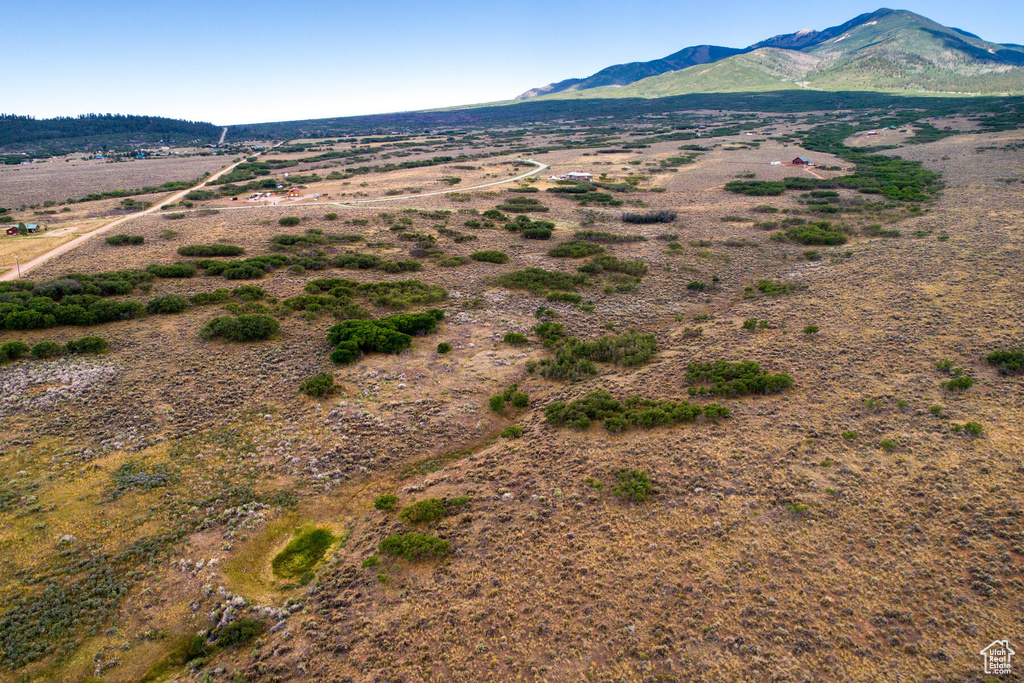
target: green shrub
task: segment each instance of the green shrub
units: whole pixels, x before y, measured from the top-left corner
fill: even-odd
[[[144,243],[144,237],[136,235],[119,234],[106,237],[106,243],[117,246],[126,245],[139,245]]]
[[[890,438],[883,438],[879,443],[879,447],[883,450],[888,452],[895,450],[898,446],[897,442]]]
[[[304,529],[287,544],[285,548],[272,559],[271,567],[275,575],[282,578],[299,577],[313,569],[323,558],[330,546],[337,540],[328,530],[321,528]]]
[[[65,351],[70,354],[97,354],[102,353],[108,350],[108,343],[104,338],[96,336],[86,336],[75,340],[68,341],[65,346]]]
[[[396,534],[387,536],[378,545],[379,552],[402,557],[409,560],[417,560],[435,557],[444,557],[450,550],[450,542],[433,536],[412,532],[404,534]]]
[[[195,265],[187,262],[180,262],[168,265],[158,264],[151,264],[145,269],[150,273],[158,277],[167,278],[186,278],[193,277],[197,271]]]
[[[983,432],[983,426],[977,422],[971,421],[964,424],[964,429],[969,435],[974,436],[980,436]]]
[[[952,369],[952,361],[948,359],[941,359],[936,362],[936,368],[941,371],[946,372],[950,372]]]
[[[487,250],[483,251],[480,251],[470,254],[470,258],[476,261],[493,263],[498,264],[503,264],[509,261],[508,255],[503,252],[495,250]]]
[[[933,405],[929,407],[929,411],[932,415],[937,416],[941,415],[943,410],[943,406],[939,405]]]
[[[264,628],[263,622],[253,617],[245,617],[227,625],[220,630],[216,639],[217,646],[226,648],[236,644],[248,642],[263,632]]]
[[[394,315],[386,318],[371,320],[347,320],[332,327],[328,332],[328,342],[335,347],[331,355],[332,361],[339,364],[347,364],[355,361],[361,352],[397,353],[411,346],[412,334],[422,334],[434,332],[437,324],[445,316],[442,310],[432,309],[423,313]]]
[[[398,501],[397,496],[392,494],[383,494],[375,498],[374,503],[374,508],[378,510],[389,511],[394,508]]]
[[[612,489],[613,493],[618,497],[637,503],[644,502],[652,490],[652,486],[646,472],[633,469],[620,468],[613,470],[619,481]]]
[[[436,351],[440,354],[446,354],[452,352],[452,345],[447,342],[442,342],[437,345]]]
[[[510,289],[522,289],[538,295],[544,293],[548,290],[574,291],[577,287],[589,283],[588,278],[583,274],[576,275],[555,271],[549,271],[535,267],[530,267],[522,270],[514,271],[502,275],[495,279],[495,283]]]
[[[499,412],[503,410],[505,406],[505,400],[504,396],[499,394],[492,396],[489,400],[489,406],[491,410],[495,412]]]
[[[320,372],[305,379],[300,383],[299,390],[308,396],[316,398],[321,398],[331,393],[334,388],[334,378],[332,374],[327,372]]]
[[[0,345],[0,363],[6,362],[19,359],[29,354],[31,350],[27,344],[21,341],[11,341]]]
[[[819,327],[816,325],[808,325],[803,329],[803,333],[810,335],[817,334],[819,331]]]
[[[325,214],[324,218],[329,221],[333,221],[338,219],[338,214],[333,212],[332,212]]]
[[[1015,349],[1011,350],[996,350],[989,354],[986,359],[989,364],[996,366],[1001,374],[1014,374],[1024,372],[1024,349]]]
[[[779,283],[768,279],[759,281],[755,288],[767,296],[772,296],[789,294],[796,289],[797,285],[793,283]]]
[[[703,363],[694,362],[688,365],[687,374],[688,381],[692,383],[710,384],[712,386],[689,387],[688,392],[692,395],[701,394],[739,396],[743,395],[776,393],[793,386],[793,379],[787,374],[770,374],[757,363],[752,361],[732,363],[720,360],[715,362]]]
[[[59,356],[64,352],[64,347],[58,343],[47,341],[36,343],[31,349],[31,357],[39,359],[44,359]]]
[[[831,223],[824,222],[812,223],[806,225],[791,228],[785,233],[786,239],[806,245],[840,245],[846,243],[847,237],[842,232],[831,230]]]
[[[207,305],[225,302],[231,300],[231,291],[225,288],[220,288],[211,292],[201,292],[191,296],[188,301],[193,305]]]
[[[506,343],[513,345],[520,345],[528,343],[528,339],[525,334],[517,333],[510,333],[505,333],[503,340]]]
[[[620,260],[610,255],[594,257],[592,264],[605,271],[612,272],[621,273],[635,277],[641,277],[647,274],[648,268],[643,259],[637,259],[630,261]]]
[[[381,563],[377,555],[371,555],[362,562],[362,568],[369,568],[377,566]]]
[[[648,428],[685,422],[693,422],[703,415],[708,419],[729,418],[730,410],[718,404],[710,404],[705,407],[687,402],[655,401],[634,396],[622,401],[615,400],[606,390],[596,390],[570,402],[554,401],[545,408],[545,418],[549,423],[587,429],[593,420],[603,420],[605,428],[612,432],[620,432],[632,427]]]
[[[529,404],[529,398],[527,394],[522,392],[516,392],[512,394],[510,402],[514,408],[526,408]]]
[[[399,516],[403,521],[414,524],[417,523],[434,521],[443,517],[447,514],[444,502],[438,498],[429,498],[415,503],[403,509]]]
[[[146,306],[147,312],[151,314],[172,314],[181,312],[185,310],[189,307],[189,300],[180,295],[174,294],[168,294],[155,297],[148,302]]]
[[[225,316],[214,318],[201,330],[200,335],[203,339],[223,338],[234,342],[247,342],[267,339],[278,332],[280,325],[276,319],[264,314],[256,314],[252,315],[242,315],[235,317]]]
[[[561,257],[576,258],[581,258],[605,253],[605,249],[598,245],[588,241],[580,240],[571,240],[562,243],[552,248],[548,252],[549,256],[557,258]]]
[[[677,214],[672,211],[663,210],[647,213],[624,213],[621,218],[624,223],[638,224],[669,223],[677,219]]]
[[[244,248],[240,246],[227,244],[196,244],[192,245],[183,245],[177,249],[177,253],[182,256],[199,257],[208,257],[237,256],[245,252]]]
[[[942,384],[943,387],[950,391],[955,392],[965,391],[974,385],[974,379],[968,375],[961,375],[963,376],[955,377]]]
[[[520,438],[523,434],[523,430],[521,426],[517,425],[510,425],[503,430],[500,434],[501,438],[511,439]]]
[[[292,216],[287,216],[279,218],[278,222],[280,226],[285,227],[291,227],[299,225],[301,221],[300,217]]]
[[[583,230],[574,232],[574,240],[584,240],[590,242],[616,244],[646,241],[645,237],[641,235],[613,233],[588,230]]]
[[[241,285],[231,290],[231,295],[245,302],[258,301],[266,296],[266,291],[262,288],[258,286],[248,285]]]

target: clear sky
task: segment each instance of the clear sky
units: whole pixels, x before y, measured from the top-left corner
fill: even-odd
[[[742,0],[692,1],[612,0],[521,0],[503,3],[462,1],[439,3],[405,0],[386,2],[281,2],[222,0],[151,2],[144,0],[38,0],[17,3],[5,2],[1,20],[8,40],[0,71],[0,112],[46,117],[87,113],[149,114],[230,124],[392,112],[509,99],[530,88],[571,77],[583,77],[612,64],[660,58],[689,45],[709,43],[740,48],[776,34],[833,26],[880,7],[880,0],[834,2]],[[1019,0],[908,0],[891,7],[907,9],[995,42],[1024,43],[1024,3]]]

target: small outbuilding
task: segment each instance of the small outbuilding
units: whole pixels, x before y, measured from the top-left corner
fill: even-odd
[[[814,164],[811,161],[805,157],[799,156],[792,161],[792,165],[797,166],[810,166]]]
[[[17,226],[13,226],[6,228],[6,234],[9,236],[14,236],[18,235],[18,230]]]
[[[583,181],[589,182],[593,180],[593,175],[589,173],[583,172],[570,172],[566,174],[566,178],[570,180]]]

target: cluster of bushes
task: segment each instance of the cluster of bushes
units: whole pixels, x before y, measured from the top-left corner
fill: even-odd
[[[217,317],[211,320],[207,324],[200,332],[200,336],[204,339],[222,338],[233,342],[248,342],[266,339],[279,332],[280,323],[275,318],[262,314],[250,314],[252,315],[227,316]]]
[[[321,398],[331,393],[335,387],[333,374],[326,372],[320,372],[305,379],[300,383],[299,390],[305,395],[316,398]]]
[[[246,250],[241,246],[226,244],[194,244],[181,246],[177,249],[177,253],[182,256],[199,257],[239,256]]]
[[[656,401],[634,396],[622,401],[616,400],[607,390],[596,390],[570,402],[554,401],[545,409],[545,418],[550,424],[567,425],[580,429],[588,429],[593,421],[602,421],[608,431],[618,433],[634,427],[646,428],[695,421],[702,416],[710,420],[728,417],[730,413],[728,409],[718,404],[702,406],[684,401]]]
[[[329,330],[327,340],[334,348],[330,356],[332,361],[339,364],[348,364],[358,359],[360,353],[370,352],[395,353],[411,347],[412,335],[432,333],[436,328],[438,322],[443,319],[445,313],[437,308],[417,314],[401,314],[373,320],[349,320],[336,324]]]
[[[1024,371],[1024,349],[1017,349],[1013,350],[996,350],[989,354],[986,359],[989,364],[996,366],[1001,374],[1015,374]]]
[[[418,560],[446,556],[452,547],[449,541],[430,535],[413,532],[403,534],[394,534],[386,537],[377,545],[380,553],[401,557],[410,560]]]
[[[620,468],[613,471],[619,481],[612,489],[613,493],[618,497],[637,503],[643,502],[651,492],[653,488],[649,478],[646,472],[634,469]]]
[[[396,309],[405,309],[415,305],[421,305],[439,302],[447,298],[447,292],[441,286],[425,284],[418,280],[409,280],[392,282],[364,283],[336,278],[323,278],[310,281],[305,287],[305,291],[311,296],[286,299],[283,303],[294,310],[306,310],[311,306],[319,306],[332,310],[349,305],[356,296],[366,296],[375,306]]]
[[[582,273],[597,274],[603,271],[615,273],[620,273],[638,278],[642,277],[648,273],[648,267],[642,259],[636,259],[631,261],[621,260],[611,255],[596,256],[589,264],[582,265],[577,269]]]
[[[791,228],[785,233],[785,237],[790,240],[805,245],[840,245],[847,242],[847,236],[840,231],[831,229],[831,222],[821,221]]]
[[[548,379],[572,382],[597,373],[596,362],[615,363],[628,367],[637,366],[647,362],[657,352],[657,343],[653,334],[630,333],[619,336],[608,336],[592,342],[586,342],[573,338],[564,338],[564,331],[561,325],[548,322],[537,326],[535,330],[544,340],[545,345],[557,347],[554,358],[542,360],[539,365],[541,375]]]
[[[687,379],[692,384],[701,384],[701,386],[692,386],[687,390],[690,395],[712,395],[739,396],[751,394],[764,394],[777,393],[795,385],[792,377],[784,373],[770,374],[756,362],[750,361],[733,363],[722,360],[708,363],[693,362],[687,366]]]
[[[525,215],[521,215],[506,223],[505,229],[514,232],[518,232],[526,239],[549,239],[551,236],[555,227],[555,222],[544,220],[533,220]]]
[[[168,278],[188,278],[193,277],[198,270],[194,264],[187,262],[178,262],[173,264],[151,264],[147,266],[146,271],[157,277]]]
[[[619,206],[623,204],[622,200],[616,199],[610,194],[596,191],[601,188],[627,192],[633,190],[631,186],[625,184],[613,185],[605,183],[598,183],[567,181],[561,181],[557,186],[549,188],[546,192],[562,194],[576,201],[582,205],[597,204],[608,206]]]
[[[84,354],[96,354],[105,352],[108,348],[107,340],[97,336],[86,336],[79,339],[69,341],[64,345],[48,341],[40,342],[31,347],[27,344],[19,340],[11,341],[0,345],[0,363],[16,360],[29,355],[34,358],[39,359],[49,358],[67,354],[71,355]]]
[[[505,389],[503,393],[492,396],[489,400],[490,409],[495,412],[499,412],[503,411],[507,404],[511,405],[515,408],[526,408],[529,404],[529,398],[526,393],[518,391],[518,385],[514,384]]]
[[[138,302],[124,301],[106,301],[102,297],[130,294],[140,282],[151,280],[154,275],[144,271],[127,270],[101,273],[93,275],[73,274],[58,279],[34,283],[27,281],[0,283],[0,328],[11,330],[42,329],[63,325],[92,325],[138,317],[144,313],[145,307]]]
[[[144,237],[137,235],[118,234],[106,237],[105,243],[117,246],[128,245],[140,245],[144,243]]]
[[[665,210],[642,213],[624,213],[621,218],[624,223],[639,224],[671,223],[676,220],[677,216],[676,212]]]
[[[509,262],[509,256],[503,252],[496,250],[486,250],[484,251],[480,251],[470,254],[470,258],[475,261],[502,264]]]
[[[604,253],[605,249],[598,245],[588,241],[574,239],[562,243],[552,248],[548,251],[548,255],[552,257],[582,258],[596,255]]]
[[[468,496],[461,496],[450,499],[429,498],[412,504],[404,508],[400,513],[399,518],[405,522],[412,524],[432,522],[454,513],[457,509],[467,504],[470,500]]]
[[[574,239],[579,240],[584,240],[589,242],[613,244],[646,241],[645,237],[641,235],[612,233],[599,231],[587,230],[583,230],[574,232]]]
[[[767,296],[772,296],[790,294],[797,288],[797,284],[793,283],[781,283],[771,280],[765,279],[759,281],[756,285],[756,290]]]
[[[521,270],[513,271],[502,275],[495,279],[495,283],[510,289],[519,289],[526,290],[536,295],[543,294],[549,290],[568,291],[574,291],[577,287],[589,283],[589,279],[584,274],[573,274],[554,271],[549,271],[536,267],[531,267]]]
[[[530,197],[511,197],[506,200],[505,203],[497,206],[496,210],[512,213],[547,212],[549,208],[541,203],[538,199]]]

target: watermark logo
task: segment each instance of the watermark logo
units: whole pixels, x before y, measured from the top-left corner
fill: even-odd
[[[1010,647],[1009,640],[996,640],[983,649],[980,653],[984,659],[984,674],[1006,675],[1011,673],[1011,658],[1015,653]]]

